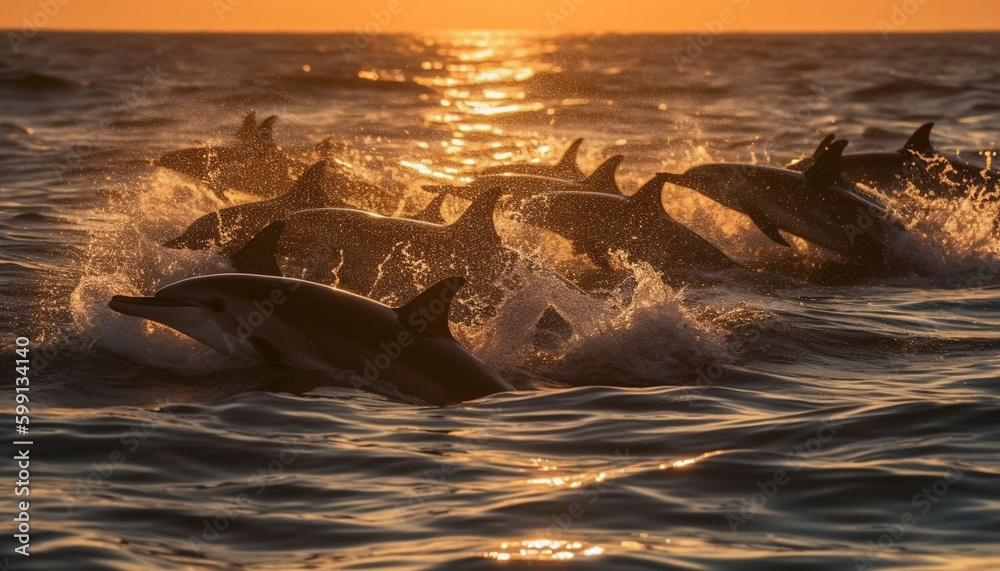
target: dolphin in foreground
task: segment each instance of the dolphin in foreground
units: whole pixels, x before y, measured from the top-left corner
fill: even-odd
[[[936,195],[949,198],[963,198],[971,187],[983,187],[986,192],[1000,191],[1000,172],[980,168],[948,157],[935,150],[929,139],[934,123],[930,122],[919,127],[899,150],[887,152],[873,152],[844,154],[840,160],[840,168],[850,181],[887,193],[901,189],[907,182],[911,182],[919,189],[932,192]],[[817,157],[829,148],[835,139],[832,134],[824,138],[811,157],[790,163],[786,168],[803,173],[814,164]]]
[[[226,190],[235,189],[264,198],[279,196],[288,191],[294,183],[294,175],[301,170],[301,166],[287,156],[275,142],[273,136],[273,126],[278,117],[272,116],[257,124],[255,112],[250,112],[244,119],[242,126],[236,134],[235,143],[231,145],[184,149],[167,153],[154,161],[155,165],[170,169],[189,176],[208,186],[218,197],[223,197]]]
[[[241,274],[219,274],[186,279],[160,289],[153,297],[114,296],[108,306],[115,311],[164,324],[222,353],[241,356],[304,371],[352,371],[373,383],[381,380],[391,384],[402,393],[439,406],[470,400],[513,389],[510,385],[455,340],[448,325],[448,312],[457,291],[465,284],[464,278],[449,278],[436,283],[401,308],[393,308],[344,291],[297,279]]]
[[[571,143],[559,161],[553,165],[530,163],[525,163],[491,166],[479,172],[479,176],[506,174],[517,174],[538,176],[576,181],[584,179],[585,175],[578,165],[577,160],[578,151],[583,141],[581,137]]]
[[[523,206],[521,219],[528,224],[559,234],[571,242],[576,250],[587,255],[594,264],[604,269],[611,269],[610,252],[617,250],[624,251],[631,260],[648,263],[668,280],[684,282],[696,274],[742,268],[738,264],[700,236],[675,220],[664,210],[661,199],[662,188],[669,175],[660,174],[652,178],[631,196],[616,195],[588,192],[557,192],[535,196],[527,200]]]
[[[887,248],[893,234],[905,232],[888,214],[884,206],[874,198],[862,194],[842,177],[839,160],[848,141],[840,139],[819,154],[810,168],[803,172],[757,165],[719,163],[695,166],[682,174],[660,173],[667,182],[693,189],[723,205],[747,215],[764,234],[780,245],[790,246],[778,230],[784,231],[835,252],[860,265],[881,268],[886,266]]]
[[[549,192],[568,191],[580,191],[604,193],[617,195],[621,192],[615,179],[616,170],[624,159],[623,155],[615,155],[606,160],[589,175],[581,180],[574,180],[527,174],[494,174],[478,177],[467,185],[424,185],[422,189],[429,192],[448,193],[469,200],[492,188],[502,188],[505,194],[522,200],[528,197]]]
[[[298,210],[313,208],[334,207],[349,207],[339,199],[333,197],[324,185],[324,175],[328,172],[327,161],[319,161],[301,175],[292,190],[276,198],[229,207],[205,215],[197,219],[180,235],[164,243],[166,247],[178,249],[205,249],[218,245],[226,255],[238,250],[258,231],[270,223]],[[335,185],[342,176],[337,169],[331,173]]]

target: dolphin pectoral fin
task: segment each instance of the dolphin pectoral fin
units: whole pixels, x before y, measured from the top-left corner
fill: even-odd
[[[466,281],[464,277],[457,276],[444,279],[428,288],[406,304],[396,309],[401,324],[406,328],[418,334],[428,336],[439,336],[454,340],[448,324],[448,316],[452,302],[457,291],[465,285]]]
[[[580,182],[581,186],[592,192],[600,192],[612,194],[621,194],[620,190],[616,182],[615,177],[616,170],[624,159],[623,155],[615,155],[606,160],[593,171],[590,175]]]
[[[280,352],[272,343],[260,337],[254,336],[250,336],[247,340],[264,360],[269,363],[274,365],[281,366],[285,365]]]
[[[283,276],[275,258],[281,235],[286,225],[284,221],[279,220],[271,223],[255,235],[239,250],[231,255],[230,259],[235,269],[241,273],[247,273],[276,276]]]
[[[902,150],[914,152],[922,154],[933,151],[929,138],[930,132],[935,123],[929,122],[919,127],[903,146]]]
[[[792,247],[782,236],[776,224],[769,219],[762,213],[754,209],[744,209],[755,225],[769,238],[777,244],[787,247]]]

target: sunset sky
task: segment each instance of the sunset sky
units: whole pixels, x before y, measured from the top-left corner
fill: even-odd
[[[1000,29],[1000,0],[845,0],[822,2],[799,0],[359,0],[340,2],[325,0],[141,0],[1,0],[0,5],[0,28],[20,30],[28,19],[43,29],[237,32],[244,31],[336,32],[368,29],[386,32],[407,32],[450,29],[527,29],[550,32],[577,33],[617,31],[688,32],[702,30],[708,21],[727,19],[724,30],[734,32],[755,32],[880,31],[880,24],[894,26],[901,32]]]

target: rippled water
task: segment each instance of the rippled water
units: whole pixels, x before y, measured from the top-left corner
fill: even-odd
[[[456,327],[458,337],[521,390],[447,408],[415,406],[352,390],[346,382],[235,363],[170,331],[115,314],[105,307],[112,294],[145,294],[183,277],[229,270],[228,261],[214,253],[168,250],[158,245],[221,203],[211,191],[149,163],[168,150],[227,141],[247,111],[279,115],[275,137],[286,150],[307,153],[321,142],[386,192],[363,205],[390,214],[413,213],[432,198],[419,185],[464,180],[479,168],[505,161],[554,161],[573,138],[585,137],[580,164],[588,171],[612,153],[626,156],[618,182],[629,193],[654,172],[722,160],[780,165],[807,154],[827,131],[851,139],[850,151],[895,149],[923,122],[936,121],[932,140],[941,151],[983,166],[1000,133],[1000,35],[722,36],[695,59],[677,64],[686,36],[539,37],[515,34],[383,36],[349,62],[340,47],[348,36],[47,34],[0,58],[0,261],[0,308],[11,361],[16,336],[31,338],[31,558],[2,554],[25,569],[465,569],[564,565],[606,569],[987,569],[997,567],[1000,370],[1000,247],[991,234],[997,203],[926,198],[892,205],[916,238],[910,247],[931,269],[929,275],[822,285],[837,261],[798,240],[791,251],[774,245],[741,217],[683,189],[667,187],[665,209],[758,274],[759,281],[673,288],[639,265],[608,299],[589,299],[553,279],[529,276],[484,325]],[[572,339],[542,349],[532,344],[529,324],[550,303],[575,327]],[[8,389],[2,406],[13,413],[15,393]],[[463,206],[445,202],[446,218]]]

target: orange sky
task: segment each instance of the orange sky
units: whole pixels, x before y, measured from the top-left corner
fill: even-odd
[[[366,27],[387,32],[408,32],[447,29],[527,29],[571,33],[622,31],[689,32],[703,30],[706,21],[729,19],[723,30],[736,32],[777,31],[787,32],[844,31],[879,31],[881,22],[898,27],[900,32],[1000,29],[1000,0],[985,0],[571,0],[288,0],[284,1],[254,0],[0,0],[0,28],[21,29],[24,17],[50,29],[205,31],[231,32],[242,31],[352,31]],[[398,13],[389,15],[389,7]]]

